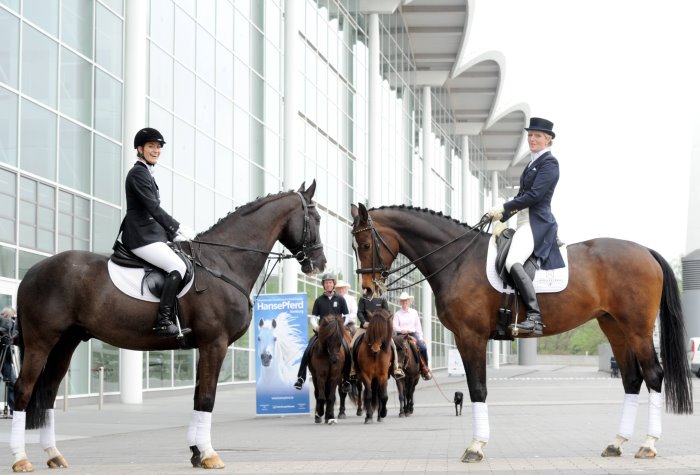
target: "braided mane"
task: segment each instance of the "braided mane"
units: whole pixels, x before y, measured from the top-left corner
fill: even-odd
[[[414,211],[426,214],[429,214],[433,216],[446,219],[465,228],[472,229],[467,223],[458,221],[458,220],[445,215],[441,212],[437,212],[431,209],[427,208],[420,208],[412,206],[404,205],[385,205],[377,208],[373,208],[368,211],[388,209],[389,210],[401,210]]]
[[[297,192],[293,190],[286,191],[281,191],[275,194],[269,194],[265,196],[256,198],[255,200],[243,205],[236,207],[233,211],[229,212],[215,223],[207,230],[199,234],[203,234],[213,230],[216,228],[230,217],[235,216],[244,216],[255,211],[265,204],[278,199],[288,196],[290,194]]]

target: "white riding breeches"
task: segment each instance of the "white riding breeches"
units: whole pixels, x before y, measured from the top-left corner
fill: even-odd
[[[154,265],[168,273],[175,271],[180,272],[180,277],[184,277],[187,267],[180,257],[164,242],[156,242],[137,248],[131,250],[136,256]]]
[[[512,266],[517,263],[523,265],[532,254],[534,249],[534,240],[529,221],[529,215],[528,210],[523,210],[518,213],[517,228],[512,239],[512,243],[507,256],[505,265],[508,272],[510,272]]]

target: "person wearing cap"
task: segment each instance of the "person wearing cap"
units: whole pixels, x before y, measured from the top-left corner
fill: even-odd
[[[416,310],[410,307],[413,297],[404,291],[400,294],[399,299],[401,308],[394,314],[393,323],[393,327],[396,334],[409,335],[415,339],[420,352],[422,361],[421,368],[422,379],[429,380],[433,378],[428,365],[428,358],[427,347],[424,340],[420,318]]]
[[[385,298],[375,295],[370,299],[363,295],[360,299],[358,306],[357,316],[359,321],[359,327],[353,337],[350,347],[354,350],[355,343],[365,332],[369,325],[369,319],[368,312],[373,312],[381,308],[385,309],[389,312],[388,304]],[[398,353],[393,338],[391,338],[393,374],[395,379],[400,380],[406,376],[398,361]],[[356,370],[353,358],[351,366],[349,379],[352,381],[356,379]]]
[[[179,335],[180,331],[175,323],[176,319],[175,312],[176,298],[179,287],[186,270],[186,265],[168,245],[167,241],[181,241],[195,239],[195,232],[190,228],[181,224],[161,208],[158,186],[154,178],[155,166],[158,162],[162,148],[166,143],[161,133],[156,129],[147,127],[138,131],[134,138],[134,148],[137,152],[137,160],[128,173],[125,182],[125,190],[127,210],[120,229],[122,242],[136,256],[165,271],[167,275],[163,286],[157,319],[154,329],[159,336],[167,338]],[[182,329],[182,333],[188,333],[190,329]]]
[[[300,364],[297,381],[293,384],[297,390],[301,390],[306,379],[307,369],[311,352],[318,338],[317,334],[319,323],[319,318],[331,315],[337,315],[344,316],[349,313],[345,298],[335,293],[336,279],[334,274],[326,273],[321,276],[321,281],[324,291],[315,301],[312,310],[311,324],[314,334],[310,340],[303,354]],[[349,382],[350,358],[346,358],[346,363],[343,370],[344,380],[344,389],[349,388]],[[348,350],[345,354],[349,354]]]
[[[342,279],[337,281],[335,287],[336,293],[345,299],[348,309],[348,313],[345,317],[345,326],[354,334],[356,330],[356,326],[357,308],[358,310],[357,302],[349,294],[350,284]]]
[[[532,281],[534,269],[530,275],[524,267],[532,254],[541,268],[547,270],[561,268],[565,265],[558,246],[558,225],[551,209],[551,202],[559,177],[559,165],[557,159],[551,154],[551,148],[555,135],[552,122],[542,118],[532,117],[526,130],[530,152],[530,161],[521,174],[519,192],[514,198],[490,210],[487,215],[494,221],[504,222],[517,214],[517,226],[505,264],[526,307],[526,320],[516,325],[518,333],[542,336],[544,327],[537,298]]]

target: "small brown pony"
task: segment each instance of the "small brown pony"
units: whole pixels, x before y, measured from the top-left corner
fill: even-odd
[[[399,399],[400,410],[399,417],[407,417],[413,414],[415,389],[420,379],[420,364],[416,357],[420,358],[417,348],[409,335],[397,335],[393,337],[398,353],[397,358],[406,377],[396,381]]]
[[[647,439],[636,454],[637,458],[650,458],[656,455],[654,444],[661,431],[662,381],[668,410],[679,415],[692,413],[693,406],[689,367],[685,351],[685,334],[678,286],[672,269],[659,253],[632,242],[605,238],[568,245],[569,279],[567,288],[560,292],[541,294],[538,298],[545,325],[545,336],[565,332],[595,318],[609,341],[620,368],[626,400],[637,398],[643,382],[650,392],[649,417]],[[361,268],[356,271],[362,275],[362,286],[366,294],[383,291],[387,286],[385,280],[393,271],[389,269],[400,252],[425,276],[434,294],[438,318],[453,334],[464,365],[473,411],[473,439],[461,458],[465,462],[476,462],[483,458],[483,447],[490,436],[487,407],[486,352],[488,340],[495,331],[501,293],[490,285],[486,275],[487,251],[491,235],[430,210],[401,206],[391,206],[368,210],[361,204],[352,207],[354,244]],[[624,435],[620,435],[603,451],[602,456],[620,456]],[[636,410],[636,404],[624,404],[621,428],[632,430],[629,413]],[[660,324],[660,346],[661,366],[654,347],[653,334],[658,313]],[[480,227],[488,222],[483,218]]]
[[[352,392],[351,398],[359,406],[363,404],[366,412],[365,424],[372,423],[374,411],[377,410],[377,423],[386,417],[388,396],[387,390],[389,374],[392,358],[391,340],[393,331],[392,314],[385,309],[381,308],[373,312],[367,312],[369,323],[365,333],[355,342],[356,364],[358,383],[362,390],[359,396]],[[357,399],[362,396],[363,402]]]
[[[345,353],[351,341],[350,333],[344,324],[342,316],[336,315],[322,316],[318,331],[318,339],[311,354],[309,368],[312,375],[316,405],[314,420],[320,424],[325,414],[325,423],[330,424],[336,423],[334,410],[337,388],[340,394],[340,404],[338,418],[345,419],[345,402],[346,394],[339,387],[343,379],[343,372],[346,361],[352,356]]]

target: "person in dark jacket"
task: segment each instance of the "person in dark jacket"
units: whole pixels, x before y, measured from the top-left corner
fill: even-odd
[[[4,358],[0,361],[2,377],[6,385],[6,390],[7,397],[6,404],[10,415],[14,413],[15,399],[15,394],[14,389],[17,377],[15,366],[13,360],[13,349],[14,341],[17,336],[18,332],[16,328],[16,313],[14,309],[10,307],[4,307],[0,313],[0,355]]]
[[[513,199],[490,210],[488,214],[492,220],[507,221],[512,215],[517,215],[517,226],[506,261],[506,266],[525,304],[527,315],[526,319],[516,326],[519,333],[539,336],[543,334],[543,325],[540,310],[532,280],[523,267],[532,254],[536,257],[541,268],[546,270],[564,267],[564,262],[558,246],[557,232],[558,224],[551,210],[551,202],[559,177],[559,165],[557,159],[551,154],[551,146],[555,135],[552,122],[546,119],[533,117],[526,129],[530,153],[530,162],[521,175],[519,192]]]
[[[168,245],[168,241],[194,240],[195,234],[192,229],[181,224],[160,207],[160,203],[158,186],[154,178],[154,170],[165,142],[161,133],[154,128],[143,128],[134,137],[134,147],[137,151],[137,160],[126,176],[125,187],[127,210],[122,225],[122,243],[140,258],[163,270],[167,273],[161,297],[155,330],[159,336],[168,337],[179,335],[180,331],[175,323],[175,308],[177,292],[186,270],[186,265]],[[181,329],[185,334],[190,329]]]

